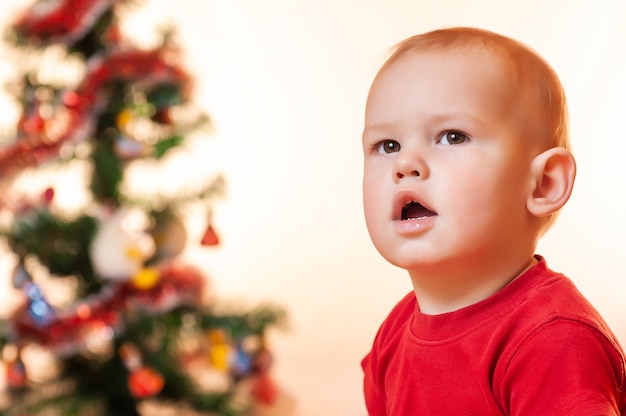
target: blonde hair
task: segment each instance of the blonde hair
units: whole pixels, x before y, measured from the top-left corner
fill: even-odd
[[[455,27],[428,32],[410,37],[395,46],[391,55],[381,68],[382,71],[403,56],[411,53],[452,48],[472,48],[481,47],[501,58],[509,73],[518,84],[519,90],[524,92],[529,100],[519,100],[525,105],[533,105],[534,114],[538,114],[542,118],[533,124],[539,127],[535,131],[545,150],[552,147],[562,147],[570,150],[568,110],[565,94],[559,78],[553,68],[537,53],[529,47],[518,41],[496,33],[482,29],[465,27]]]

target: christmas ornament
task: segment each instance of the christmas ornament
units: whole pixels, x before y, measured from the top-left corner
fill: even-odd
[[[152,288],[156,285],[160,278],[158,270],[154,268],[142,268],[132,277],[131,281],[134,287],[140,290],[147,290]]]
[[[118,128],[122,133],[126,133],[126,126],[133,120],[135,116],[133,111],[129,108],[125,108],[118,114],[116,120],[116,124]]]
[[[216,369],[225,371],[228,370],[229,364],[231,361],[232,348],[223,329],[212,329],[208,331],[209,347],[209,360],[212,366]]]
[[[250,354],[244,349],[243,342],[239,341],[236,345],[235,349],[231,357],[230,368],[230,372],[236,379],[240,379],[246,376],[251,373],[252,367],[252,358]]]
[[[150,367],[142,367],[134,371],[133,370],[129,376],[128,383],[129,389],[132,395],[137,398],[144,398],[156,395],[161,391],[164,385],[164,381],[163,376]]]
[[[115,154],[121,159],[129,160],[138,158],[148,153],[145,148],[143,144],[127,136],[121,135],[115,140],[114,149]]]
[[[158,123],[166,125],[171,125],[173,122],[171,113],[169,108],[165,107],[166,108],[162,108],[156,109],[154,113],[151,117],[152,120]]]
[[[251,389],[254,398],[259,402],[268,405],[273,405],[276,401],[278,397],[278,389],[275,383],[268,373],[263,373],[253,379],[253,384]]]
[[[24,286],[24,290],[29,300],[29,309],[30,315],[39,325],[46,326],[52,321],[55,315],[54,311],[48,303],[41,292],[40,288],[35,284],[31,282],[27,282]]]
[[[18,389],[23,388],[26,384],[27,380],[26,371],[25,367],[19,355],[16,358],[5,364],[6,366],[6,381],[9,388],[14,389]]]
[[[137,208],[124,207],[117,210],[111,215],[103,219],[90,247],[90,256],[94,269],[99,276],[106,279],[116,281],[124,281],[129,279],[133,276],[143,267],[144,261],[152,256],[155,250],[153,238],[146,232],[148,225],[148,217],[144,212]]]
[[[218,236],[211,224],[209,224],[203,235],[201,240],[201,244],[207,246],[211,246],[218,245],[220,241]]]
[[[32,278],[25,268],[24,263],[22,259],[20,260],[14,269],[13,274],[12,281],[14,289],[22,289],[28,282],[32,282]]]
[[[55,193],[54,188],[49,187],[45,189],[41,196],[40,200],[45,206],[49,206],[52,202],[54,198]]]
[[[155,214],[156,223],[154,227],[151,231],[156,247],[155,257],[160,260],[173,258],[182,253],[187,243],[188,234],[185,224],[180,216],[168,211],[165,211]]]
[[[266,346],[262,344],[254,353],[252,367],[253,371],[257,374],[263,374],[268,372],[272,364],[273,360],[272,355],[270,351]]]
[[[163,376],[151,368],[143,365],[141,355],[138,349],[132,343],[125,343],[120,347],[119,354],[130,373],[128,380],[128,386],[131,393],[135,398],[144,398],[156,395],[161,391],[164,385],[164,381]]]

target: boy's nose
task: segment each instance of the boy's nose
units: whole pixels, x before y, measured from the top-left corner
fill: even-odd
[[[392,173],[394,181],[410,177],[424,179],[428,174],[428,169],[422,158],[414,154],[400,152],[395,160]]]

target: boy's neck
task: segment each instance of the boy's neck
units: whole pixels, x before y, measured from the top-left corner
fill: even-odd
[[[415,271],[409,271],[421,312],[428,315],[437,315],[452,312],[477,303],[495,294],[537,263],[537,259],[531,255],[530,258],[526,258],[517,265],[512,266],[509,270],[495,271],[490,274],[483,271],[450,275],[439,275],[435,276],[431,273],[422,274]]]

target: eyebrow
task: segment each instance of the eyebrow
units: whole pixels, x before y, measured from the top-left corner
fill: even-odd
[[[471,127],[477,128],[485,124],[477,117],[464,112],[455,112],[457,113],[434,114],[422,113],[428,121],[428,123],[439,124],[458,122],[462,122],[466,124],[470,124]],[[363,135],[381,132],[385,132],[395,128],[396,124],[392,122],[379,122],[364,126]]]
[[[387,131],[393,128],[394,127],[394,123],[388,122],[379,122],[381,123],[376,123],[369,125],[365,125],[364,129],[363,130],[362,136],[365,136],[366,134],[374,132],[374,133],[378,132]]]

